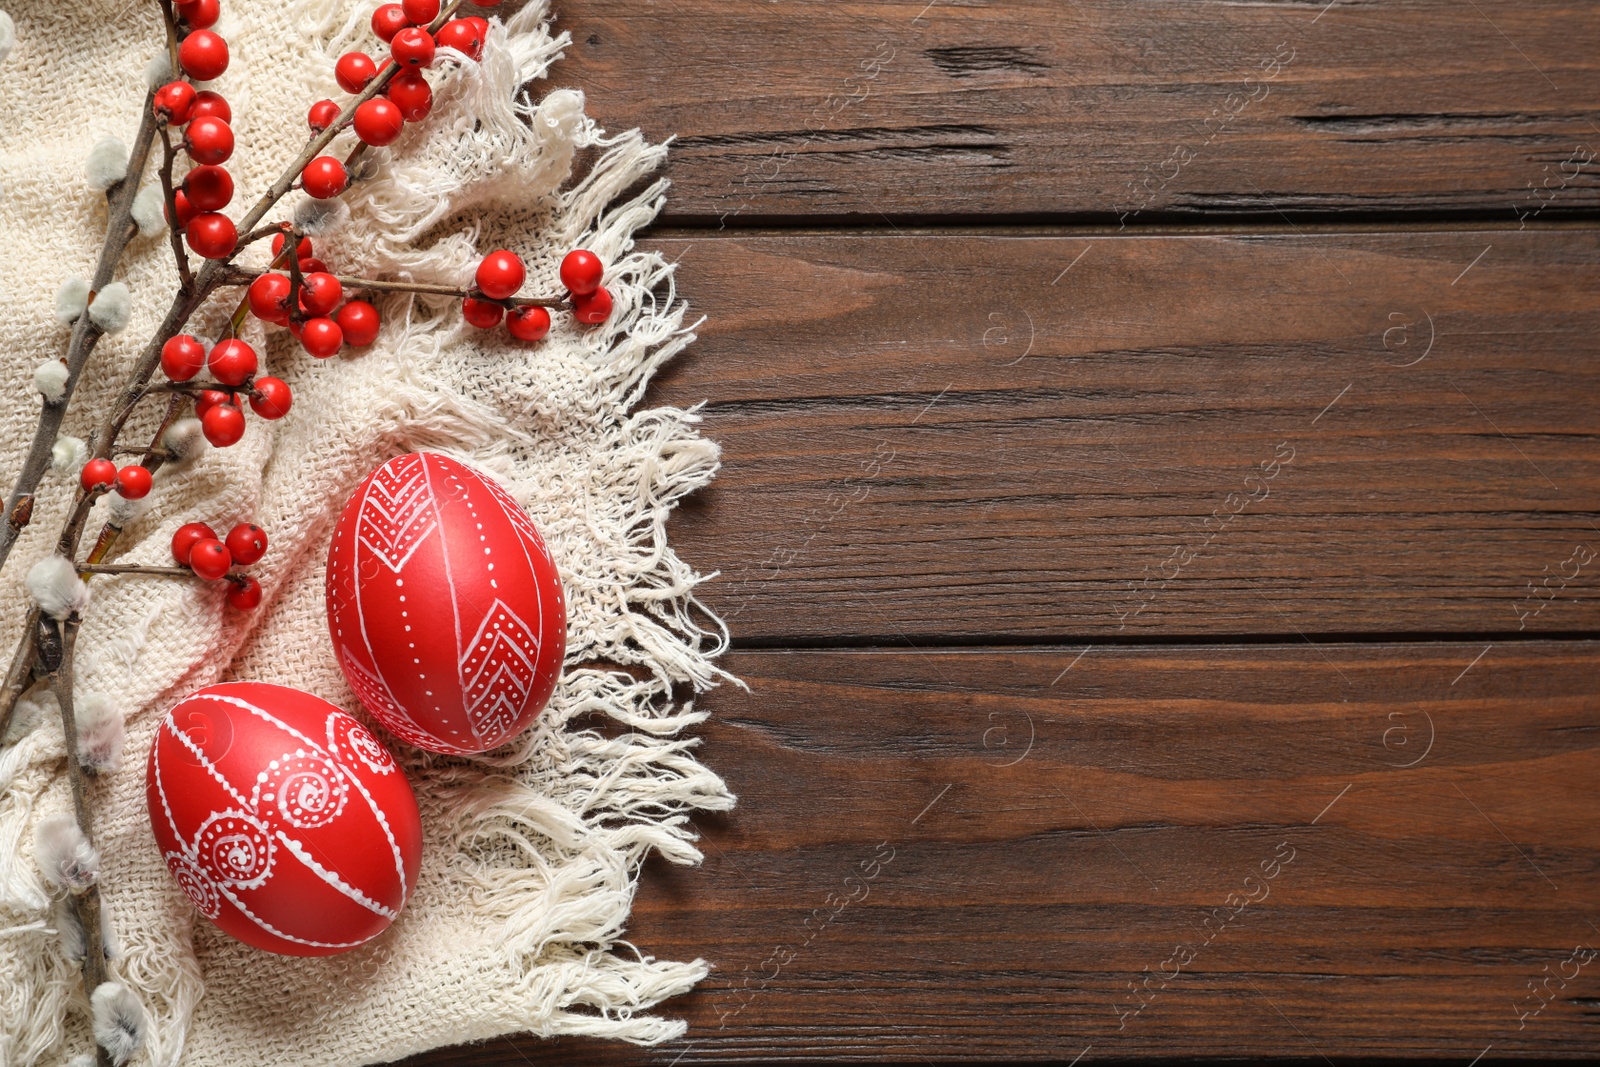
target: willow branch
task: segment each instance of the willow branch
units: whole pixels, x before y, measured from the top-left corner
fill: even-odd
[[[28,513],[23,501],[30,501],[51,462],[52,451],[75,388],[103,332],[85,311],[76,320],[66,354],[68,377],[60,399],[53,402],[42,398],[41,412],[33,441],[5,507],[5,514],[20,520]],[[97,292],[111,282],[115,268],[137,228],[132,221],[131,210],[149,155],[156,129],[152,92],[144,97],[143,116],[132,147],[126,177],[108,190],[108,219],[106,235],[91,283],[92,292]],[[17,521],[0,524],[0,569],[4,566],[25,522]]]
[[[52,649],[49,680],[59,706],[66,748],[66,762],[77,824],[87,840],[93,844],[92,815],[88,802],[86,777],[78,754],[77,731],[72,685],[74,648],[78,626],[76,615],[61,623],[49,618],[41,623],[38,645]],[[81,970],[85,990],[90,994],[107,980],[99,889],[96,883],[85,892],[68,896],[67,903],[74,911],[84,933],[84,954]],[[97,1048],[97,1061],[109,1065],[110,1061],[104,1048]]]

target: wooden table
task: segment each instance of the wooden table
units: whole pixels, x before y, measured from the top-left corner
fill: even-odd
[[[759,1060],[919,1062],[1139,1058],[1600,1056],[1600,645],[1600,301],[1600,10],[1593,4],[1483,0],[1137,3],[1120,0],[560,0],[572,44],[550,83],[580,86],[602,125],[674,136],[671,207],[647,241],[678,262],[678,288],[707,319],[697,346],[662,374],[649,402],[706,405],[705,431],[724,447],[723,473],[673,521],[671,544],[711,580],[703,598],[732,628],[726,668],[749,684],[707,694],[703,755],[741,797],[730,817],[704,819],[704,867],[646,869],[629,937],[650,954],[715,962],[712,979],[663,1010],[688,1018],[687,1038],[655,1049],[527,1038],[418,1057],[419,1064],[687,1064]]]

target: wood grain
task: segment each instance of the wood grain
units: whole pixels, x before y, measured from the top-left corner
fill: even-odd
[[[1369,215],[1375,212],[1484,213],[1507,220],[1556,217],[1600,206],[1600,21],[1585,4],[1476,0],[1469,6],[1432,0],[1379,4],[1318,0],[1131,4],[1114,0],[1008,0],[1004,3],[804,0],[776,5],[745,0],[572,0],[559,6],[559,25],[574,36],[567,59],[552,70],[551,84],[581,86],[597,119],[612,130],[638,126],[657,140],[673,135],[671,219],[719,224],[816,217],[848,219],[965,214],[1121,219],[1255,217],[1281,222],[1281,214]]]
[[[1425,644],[1068,649],[737,653],[725,662],[754,692],[717,691],[703,754],[742,799],[726,820],[707,821],[703,869],[648,868],[628,936],[647,952],[678,960],[705,956],[719,968],[698,991],[665,1007],[690,1021],[688,1038],[649,1051],[593,1042],[520,1040],[433,1054],[414,1063],[684,1064],[738,1060],[949,1062],[974,1059],[1093,1060],[1121,1056],[1425,1056],[1466,1062],[1492,1044],[1496,1055],[1594,1055],[1600,1051],[1600,959],[1586,963],[1535,1001],[1527,986],[1559,970],[1577,946],[1600,947],[1600,834],[1592,815],[1600,765],[1600,646],[1544,640],[1530,645]],[[1186,966],[1173,960],[1179,944],[1195,953]]]
[[[690,354],[663,374],[653,399],[687,405],[708,397],[705,431],[724,447],[724,472],[673,519],[673,546],[699,568],[722,572],[702,593],[746,645],[976,642],[1221,634],[1568,633],[1600,627],[1600,512],[1600,233],[1486,231],[1135,237],[789,235],[657,240],[679,267],[680,291],[705,295],[711,315]]]

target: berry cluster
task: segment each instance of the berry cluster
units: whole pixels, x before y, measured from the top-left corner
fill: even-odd
[[[432,108],[432,89],[421,71],[433,64],[438,48],[451,48],[477,62],[481,57],[489,23],[480,17],[453,19],[429,32],[440,13],[440,0],[407,0],[403,3],[386,3],[373,14],[371,24],[375,36],[389,45],[390,54],[380,65],[362,51],[343,54],[335,65],[336,80],[345,93],[359,94],[392,66],[398,69],[383,87],[382,93],[362,102],[356,108],[350,124],[364,145],[387,146],[399,137],[406,123],[424,120]],[[326,199],[339,195],[350,181],[344,164],[331,155],[321,155],[310,161],[301,174],[301,187],[314,198]],[[324,99],[310,106],[307,121],[312,133],[320,133],[336,122],[343,111],[334,101]],[[481,6],[493,6],[499,0],[472,0]]]
[[[118,469],[110,459],[95,458],[88,461],[80,471],[80,484],[85,492],[91,493],[108,491],[114,489],[124,498],[130,500],[141,499],[150,493],[153,483],[151,471],[142,465],[129,465]]]
[[[260,604],[263,592],[259,583],[254,577],[229,572],[234,565],[248,566],[260,560],[266,552],[268,541],[266,531],[252,523],[236,524],[222,540],[208,524],[193,521],[181,526],[175,531],[171,543],[172,554],[180,566],[188,567],[196,576],[208,581],[227,579],[232,585],[227,594],[228,603],[238,610],[252,610]]]
[[[247,397],[251,409],[263,419],[274,420],[287,414],[292,404],[291,389],[282,379],[269,376],[255,377],[259,362],[255,351],[247,342],[234,338],[218,342],[208,353],[203,343],[192,335],[180,334],[165,342],[161,351],[161,366],[167,377],[175,383],[186,383],[207,369],[220,388],[199,389],[195,396],[195,411],[205,437],[213,446],[226,447],[238,442],[244,434],[245,422],[239,396]]]
[[[519,257],[507,250],[498,250],[484,257],[476,270],[473,294],[463,298],[463,316],[470,324],[483,329],[494,328],[504,317],[509,333],[519,340],[538,341],[548,333],[552,321],[545,306],[518,302],[515,298],[526,280],[526,267]],[[559,277],[567,289],[575,320],[591,325],[603,323],[611,314],[613,303],[609,291],[602,286],[603,264],[592,252],[578,248],[563,258]]]
[[[288,275],[270,270],[252,280],[246,295],[249,311],[262,322],[287,328],[310,355],[323,360],[337,354],[346,343],[360,348],[371,344],[379,334],[380,314],[370,302],[357,299],[344,300],[344,286],[315,255],[311,239],[302,237],[295,246],[297,272]],[[285,259],[286,236],[281,233],[273,238],[272,248],[276,261]],[[294,276],[299,276],[297,297]]]
[[[210,90],[197,90],[187,81],[174,80],[157,91],[152,108],[168,127],[184,128],[182,146],[195,165],[174,195],[169,223],[185,233],[190,249],[206,259],[225,259],[237,248],[238,236],[234,223],[220,212],[233,198],[234,184],[230,174],[221,166],[231,157],[234,147],[231,107],[222,95]],[[181,0],[175,6],[179,36],[178,63],[188,78],[207,82],[220,76],[228,67],[229,55],[226,40],[210,28],[220,16],[219,0]]]

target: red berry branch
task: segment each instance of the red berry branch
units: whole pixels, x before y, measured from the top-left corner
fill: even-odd
[[[482,257],[470,285],[455,287],[334,272],[294,221],[265,221],[292,189],[321,201],[338,197],[363,179],[356,162],[367,148],[390,145],[433,110],[433,89],[425,72],[482,58],[490,26],[482,17],[454,17],[467,0],[410,0],[385,4],[372,15],[371,32],[389,52],[380,63],[364,52],[347,52],[334,67],[346,101],[318,100],[308,108],[309,140],[237,221],[227,213],[237,190],[226,166],[235,150],[232,109],[222,94],[193,84],[222,78],[231,64],[228,42],[213,29],[220,16],[219,0],[160,0],[173,79],[150,92],[123,170],[107,187],[108,226],[98,262],[80,306],[61,296],[73,312],[71,336],[62,360],[35,373],[43,404],[34,441],[6,503],[6,522],[0,526],[0,568],[29,521],[42,478],[63,453],[80,456],[72,503],[50,556],[34,565],[27,583],[34,602],[0,692],[0,736],[4,736],[20,697],[46,686],[60,703],[76,817],[46,851],[58,860],[52,877],[85,935],[82,975],[99,1019],[104,1000],[120,1023],[113,1033],[96,1029],[98,1063],[122,1063],[137,1050],[142,1009],[126,990],[107,979],[87,778],[100,769],[82,762],[73,707],[72,654],[87,597],[85,582],[101,574],[225,583],[231,607],[250,612],[262,604],[262,585],[243,570],[263,558],[269,538],[258,525],[239,522],[223,537],[203,521],[184,522],[172,534],[173,566],[110,562],[129,511],[113,507],[87,554],[81,544],[96,501],[108,495],[131,502],[149,497],[164,466],[194,454],[197,432],[213,447],[231,447],[247,433],[246,409],[268,422],[291,415],[294,396],[282,378],[261,375],[257,351],[238,335],[248,316],[289,332],[312,358],[323,359],[376,342],[382,321],[376,299],[396,293],[457,298],[465,321],[486,330],[504,323],[512,340],[537,343],[552,330],[552,311],[568,312],[578,325],[603,324],[613,311],[601,261],[586,249],[570,252],[545,291],[523,294],[530,278],[521,256],[502,248]],[[134,201],[156,142],[161,206],[179,282],[169,307],[86,444],[59,436],[73,393],[102,335],[126,323],[127,289],[111,279],[143,216]],[[187,328],[190,320],[216,297],[240,289],[223,330],[209,344]],[[132,414],[154,396],[166,405],[155,432],[143,447],[121,443]],[[270,265],[263,269],[236,263],[243,249],[271,237]],[[343,161],[328,150],[347,131],[354,141]]]

